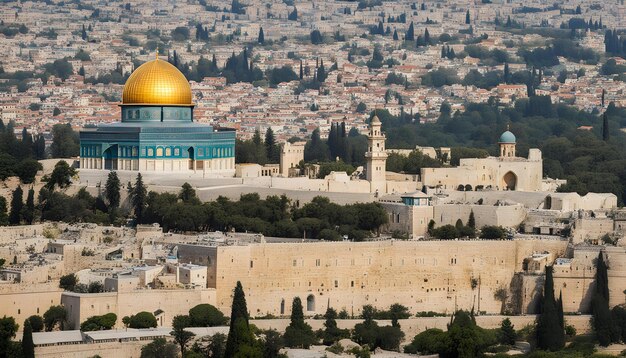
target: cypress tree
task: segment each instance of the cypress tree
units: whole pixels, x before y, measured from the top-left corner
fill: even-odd
[[[415,40],[414,35],[414,29],[413,22],[411,22],[409,27],[405,35],[405,41],[413,41]]]
[[[276,147],[275,138],[273,132],[271,128],[268,128],[265,135],[265,145],[266,155],[269,162],[275,162],[278,158]]]
[[[146,204],[147,191],[144,185],[142,178],[141,173],[138,173],[136,180],[135,185],[131,194],[131,199],[134,210],[137,223],[142,223],[143,216]]]
[[[317,340],[311,327],[304,321],[304,317],[302,303],[300,297],[295,297],[292,304],[291,320],[290,325],[286,328],[284,336],[285,344],[287,347],[294,348],[301,348],[308,349],[311,345],[316,343]]]
[[[609,125],[608,118],[606,113],[604,113],[603,116],[602,135],[602,137],[604,141],[608,141],[609,139]]]
[[[323,62],[323,58],[320,62],[320,65],[317,70],[317,80],[320,82],[324,82],[327,77],[327,72],[326,74],[325,68]]]
[[[32,329],[31,325],[30,320],[26,319],[24,323],[24,327],[23,336],[21,344],[22,348],[22,356],[25,358],[34,358],[35,356],[34,346],[32,334]]]
[[[466,24],[470,24],[470,15],[469,8],[466,13],[465,22]]]
[[[22,210],[23,210],[22,215],[23,219],[26,224],[31,225],[34,219],[35,206],[34,201],[34,189],[31,187],[28,192],[26,203],[26,204]]]
[[[120,193],[121,183],[117,174],[115,171],[109,173],[105,186],[105,196],[109,204],[109,208],[114,209],[119,207],[120,201]]]
[[[395,41],[399,40],[398,33],[397,35],[397,31],[398,30],[394,29],[393,36],[393,40]]]
[[[259,31],[258,38],[258,43],[260,44],[264,44],[264,32],[262,27],[261,26]]]
[[[510,71],[508,63],[505,63],[504,68],[504,73],[503,75],[505,83],[510,83]]]
[[[303,63],[301,59],[300,63],[299,74],[299,79],[302,80],[303,78]]]
[[[0,196],[0,226],[3,226],[8,224],[7,205],[6,199],[4,197]]]
[[[472,209],[470,212],[470,214],[467,222],[467,226],[473,229],[475,229],[476,228],[475,217]]]
[[[537,346],[541,349],[552,351],[557,351],[563,348],[565,343],[564,328],[561,324],[562,320],[559,316],[559,309],[554,295],[553,266],[546,266],[546,275],[543,295],[541,301],[541,309],[540,314],[537,320],[537,327],[536,331],[537,337]]]
[[[424,34],[424,41],[425,41],[427,45],[431,44],[431,41],[429,32],[427,28],[426,27]]]
[[[241,351],[248,353],[253,347],[255,341],[249,326],[249,318],[245,296],[241,282],[238,281],[234,290],[233,301],[232,305],[230,326],[226,346],[224,357],[227,358],[237,357],[239,353]]]
[[[8,220],[9,220],[9,224],[14,225],[18,225],[21,220],[21,214],[23,206],[23,191],[20,185],[13,192],[11,204],[11,208]]]
[[[592,323],[596,337],[600,345],[607,346],[611,343],[619,340],[620,336],[617,326],[614,324],[609,308],[608,270],[608,269],[603,257],[602,252],[600,252],[597,260],[596,269],[596,281],[595,292],[591,303],[593,316]]]

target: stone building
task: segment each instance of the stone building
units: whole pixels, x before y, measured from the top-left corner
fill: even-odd
[[[280,175],[284,177],[294,177],[300,175],[300,169],[296,167],[304,160],[304,150],[306,142],[296,142],[294,143],[286,142],[281,146],[280,157]]]
[[[421,178],[424,185],[431,188],[454,190],[462,186],[471,190],[479,190],[483,189],[500,190],[536,191],[542,190],[542,156],[540,150],[534,148],[529,150],[528,158],[516,157],[516,138],[510,131],[506,131],[501,136],[498,143],[500,148],[499,157],[476,158],[465,158],[460,160],[460,166],[453,168],[421,168]]]
[[[370,130],[368,136],[368,150],[365,154],[366,166],[366,179],[370,184],[370,192],[383,194],[387,192],[386,167],[386,160],[388,156],[385,147],[385,136],[382,132],[381,128],[382,124],[377,116],[375,114],[370,123]]]

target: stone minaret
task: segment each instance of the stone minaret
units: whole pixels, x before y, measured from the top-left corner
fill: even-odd
[[[381,130],[381,123],[378,117],[375,114],[370,123],[370,130],[368,136],[368,150],[365,154],[366,162],[366,180],[370,182],[370,191],[381,195],[386,194],[386,166],[387,154],[385,148],[385,137]]]

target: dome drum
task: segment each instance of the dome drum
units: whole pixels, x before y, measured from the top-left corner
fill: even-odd
[[[193,106],[173,106],[169,105],[165,106],[157,105],[132,105],[122,105],[122,122],[151,122],[188,121],[193,121]]]

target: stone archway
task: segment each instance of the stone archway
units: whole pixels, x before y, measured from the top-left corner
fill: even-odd
[[[315,311],[315,296],[311,294],[307,298],[307,310],[308,312]]]
[[[508,171],[503,177],[502,182],[502,188],[506,190],[516,190],[517,184],[517,176],[512,171]]]
[[[187,151],[188,151],[188,156],[189,160],[188,169],[191,170],[195,170],[195,152],[193,147],[189,147]]]
[[[114,171],[117,170],[118,147],[118,146],[119,145],[115,144],[110,146],[103,152],[104,165],[104,169],[106,170],[110,170]]]

